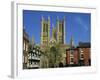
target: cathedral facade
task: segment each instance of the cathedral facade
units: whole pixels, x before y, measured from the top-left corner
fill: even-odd
[[[56,21],[56,25],[50,25],[54,23],[53,22],[52,23],[49,16],[47,19],[42,16],[41,23],[41,50],[45,53],[43,54],[48,54],[50,51],[51,50],[54,48],[56,49],[55,54],[58,54],[53,56],[56,56],[56,59],[54,63],[57,63],[57,66],[61,61],[64,65],[65,63],[66,58],[65,60],[66,56],[66,54],[65,56],[67,46],[65,40],[65,17],[62,19],[60,20],[57,16]],[[48,61],[48,60],[43,62],[47,62],[47,67],[49,62]],[[46,51],[47,49],[45,48],[49,48],[48,51]],[[61,58],[57,59],[57,56]],[[57,55],[60,53],[60,56]],[[51,52],[50,54],[52,54]]]
[[[57,43],[59,43],[59,44],[65,44],[65,18],[62,19],[62,20],[59,20],[58,16],[56,20],[56,25],[54,26],[55,25],[51,26],[50,24],[51,24],[50,17],[49,16],[47,20],[42,16],[42,20],[41,20],[41,43],[42,45],[48,45],[50,43],[50,41],[53,41],[53,40],[56,41]],[[50,27],[53,27],[52,32]],[[53,33],[50,35],[50,32]],[[52,23],[53,24],[53,23]],[[51,36],[51,37],[50,37]]]

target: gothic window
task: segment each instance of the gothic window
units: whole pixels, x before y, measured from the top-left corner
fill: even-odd
[[[61,22],[59,25],[59,32],[61,32]]]
[[[43,31],[45,36],[47,36],[48,28],[48,24],[46,23],[44,24],[43,25]]]
[[[46,33],[48,30],[48,24],[46,24]]]
[[[59,36],[59,43],[62,43],[62,36]]]
[[[59,26],[59,32],[62,32],[62,25],[64,24],[60,23]]]
[[[43,24],[43,32],[45,32],[45,24]]]

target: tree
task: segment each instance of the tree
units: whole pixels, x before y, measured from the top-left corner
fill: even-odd
[[[64,50],[64,49],[60,47],[62,46],[58,43],[55,43],[55,44],[51,46],[49,45],[45,46],[45,48],[44,48],[42,56],[43,58],[42,59],[44,60],[42,60],[44,64],[41,66],[44,66],[44,68],[49,67],[50,68],[55,67],[59,67],[59,63],[61,62],[62,58],[62,53],[65,53],[63,52]]]
[[[50,58],[49,50],[50,50],[49,46],[44,46],[46,47],[42,50],[43,52],[41,56],[42,60],[41,58],[41,65],[42,63],[41,67],[44,68],[48,68],[49,66],[49,56]]]
[[[60,61],[61,63],[62,57],[62,53],[65,53],[63,52],[64,50],[65,49],[61,48],[61,45],[56,43],[55,45],[50,48],[50,53],[51,57],[50,55],[51,61],[54,67],[60,66],[59,65]]]

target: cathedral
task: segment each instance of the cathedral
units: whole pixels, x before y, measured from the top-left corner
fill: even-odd
[[[51,24],[50,17],[49,16],[47,20],[42,16],[42,20],[41,20],[41,43],[42,45],[48,45],[53,42],[53,43],[55,42],[60,44],[65,44],[65,18],[62,19],[62,20],[59,20],[58,16],[56,20],[56,25],[55,26],[54,25],[52,26],[50,24]],[[50,27],[53,27],[52,31],[51,31],[51,28]],[[52,32],[52,34],[50,35],[50,32]],[[51,36],[51,37],[50,37]]]
[[[68,46],[67,44],[66,46],[65,35],[65,16],[63,19],[59,19],[57,16],[56,21],[56,25],[50,25],[54,23],[52,22],[51,21],[49,15],[47,19],[42,16],[41,21],[41,50],[46,54],[45,52],[47,51],[45,51],[47,47],[49,47],[49,51],[52,47],[56,47],[54,48],[59,49],[55,46],[58,45],[60,45],[59,50],[56,51],[60,51],[58,52],[62,55],[60,57],[63,59],[58,61],[60,62],[57,63],[62,62],[64,64],[65,64],[65,60],[66,56],[65,57],[66,50]]]

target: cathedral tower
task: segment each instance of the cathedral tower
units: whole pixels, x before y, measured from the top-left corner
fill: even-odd
[[[65,16],[63,20],[59,20],[58,16],[57,18],[57,39],[58,43],[63,44],[65,44]]]
[[[41,44],[43,44],[48,45],[50,38],[50,18],[49,16],[47,20],[43,18],[45,17],[42,16],[41,27]]]

